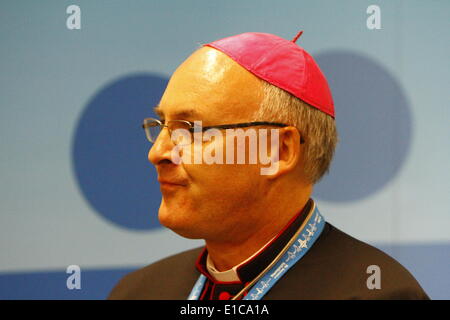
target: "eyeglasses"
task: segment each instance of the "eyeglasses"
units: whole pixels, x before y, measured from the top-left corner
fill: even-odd
[[[268,125],[268,126],[285,127],[289,125],[275,122],[266,122],[264,121],[221,125],[211,126],[195,126],[194,122],[189,121],[185,120],[169,120],[169,121],[154,119],[156,118],[146,118],[143,122],[142,127],[145,131],[147,139],[152,143],[154,143],[164,127],[168,128],[170,136],[173,137],[172,132],[178,129],[183,129],[190,133],[191,137],[184,139],[178,135],[174,140],[171,140],[176,144],[190,144],[193,140],[193,135],[194,131],[198,130],[203,132],[209,129],[223,129],[242,128],[246,127]],[[186,143],[187,140],[190,143]],[[303,140],[300,142],[303,143]]]

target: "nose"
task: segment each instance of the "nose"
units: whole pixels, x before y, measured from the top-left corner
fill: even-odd
[[[171,157],[171,152],[173,145],[167,128],[164,128],[160,133],[149,151],[148,156],[148,160],[155,166],[163,162],[168,162],[166,161],[172,162]]]

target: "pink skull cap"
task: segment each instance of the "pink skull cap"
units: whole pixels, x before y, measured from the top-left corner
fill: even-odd
[[[224,38],[204,45],[214,48],[224,53],[243,67],[256,76],[290,93],[312,106],[333,117],[335,116],[333,98],[327,80],[317,64],[309,53],[295,43],[303,31],[300,31],[292,41],[287,40],[271,34],[265,33],[248,32]]]

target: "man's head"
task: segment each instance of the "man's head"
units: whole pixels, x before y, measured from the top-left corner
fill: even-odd
[[[303,197],[309,198],[312,185],[326,170],[331,159],[336,138],[327,135],[335,135],[333,118],[319,110],[309,111],[310,107],[292,95],[268,83],[245,68],[220,50],[206,46],[193,53],[173,74],[157,109],[160,117],[165,120],[201,120],[203,126],[243,123],[256,121],[280,122],[289,125],[278,130],[279,134],[277,170],[268,175],[261,175],[262,164],[240,164],[174,163],[172,157],[173,144],[167,130],[163,130],[149,152],[149,160],[156,166],[163,196],[159,212],[159,218],[162,224],[185,237],[209,239],[216,241],[233,238],[238,241],[243,232],[255,232],[277,219],[278,208],[286,208],[285,201],[301,193]],[[215,140],[202,142],[203,147],[220,144],[224,151],[232,141],[224,135],[223,141]],[[328,127],[325,138],[318,139],[313,136],[322,131],[322,127]],[[245,133],[251,130],[273,129],[273,127],[258,126],[245,129]],[[326,143],[325,151],[321,149],[321,143]],[[184,152],[196,152],[193,147]]]

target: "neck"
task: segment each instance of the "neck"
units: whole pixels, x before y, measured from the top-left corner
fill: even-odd
[[[260,249],[281,231],[288,223],[291,219],[303,209],[310,197],[311,189],[306,192],[302,192],[293,202],[292,198],[275,202],[276,206],[270,205],[262,206],[262,208],[270,208],[270,210],[260,210],[258,219],[265,222],[258,225],[255,220],[256,229],[248,230],[242,230],[240,239],[228,239],[224,241],[212,240],[205,239],[207,249],[211,259],[215,267],[218,271],[225,271],[230,269],[244,261],[250,257]],[[286,194],[292,195],[292,191]],[[259,219],[264,217],[266,219]]]

